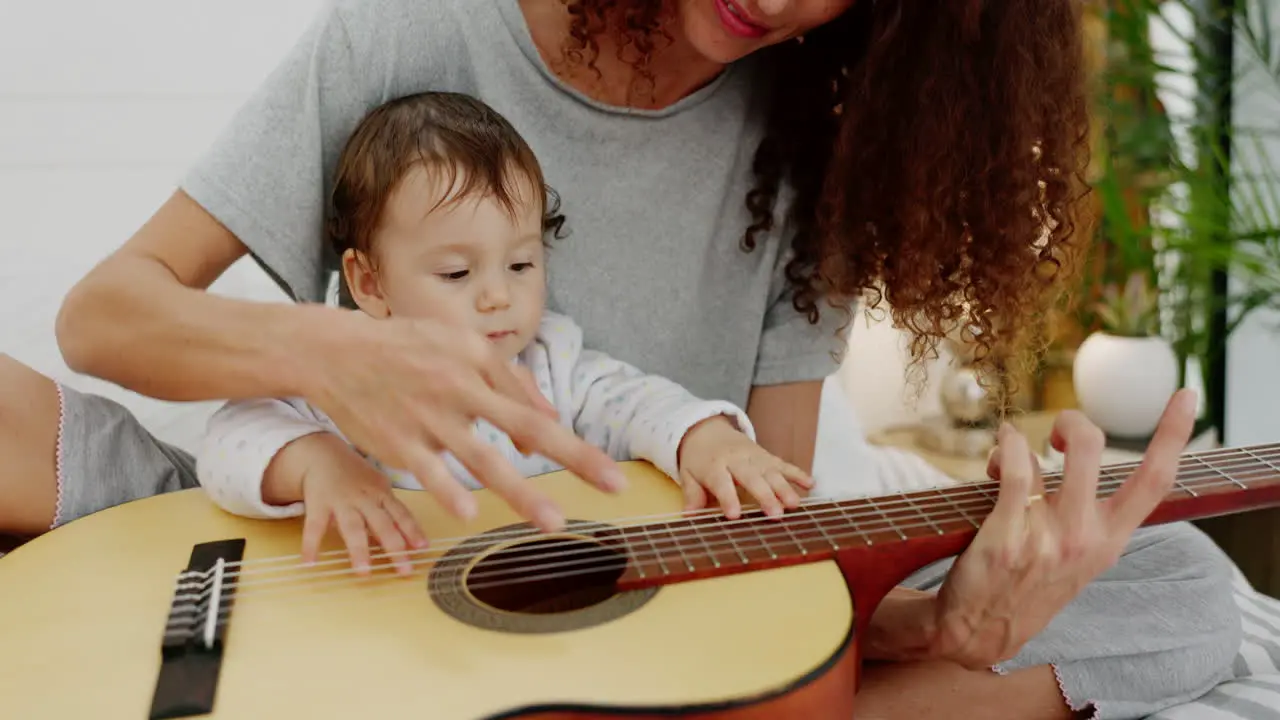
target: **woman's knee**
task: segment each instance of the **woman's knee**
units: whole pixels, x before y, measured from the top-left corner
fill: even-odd
[[[1103,578],[1103,584],[1139,584],[1148,602],[1146,623],[1154,631],[1165,630],[1172,644],[1204,653],[1209,665],[1229,665],[1239,648],[1242,636],[1241,612],[1237,604],[1234,583],[1234,564],[1212,539],[1190,523],[1179,522],[1143,529],[1136,533],[1127,551],[1114,569]]]
[[[1202,531],[1190,523],[1178,522],[1141,528],[1134,534],[1119,562],[1102,576],[1103,582],[1141,582],[1190,583],[1215,587],[1220,591],[1217,595],[1230,596],[1234,565],[1221,549]]]
[[[1048,663],[1089,663],[1097,659],[1121,657],[1144,658],[1143,671],[1162,664],[1162,658],[1179,657],[1188,650],[1198,652],[1206,659],[1200,670],[1210,675],[1229,665],[1241,639],[1241,619],[1232,588],[1232,564],[1208,537],[1189,524],[1180,523],[1143,529],[1136,533],[1118,563],[1084,588],[1044,632],[1032,639],[1015,660],[1004,665],[1009,669]]]

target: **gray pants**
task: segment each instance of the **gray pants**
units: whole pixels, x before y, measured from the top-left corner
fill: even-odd
[[[1208,537],[1189,523],[1177,523],[1138,529],[1118,564],[1095,580],[1014,658],[993,669],[1001,673],[1043,664],[1053,665],[1063,694],[1073,709],[1092,707],[1097,718],[1140,718],[1196,698],[1232,676],[1232,665],[1243,638],[1240,611],[1233,596],[1231,562]],[[904,584],[921,590],[938,588],[954,559],[947,559],[914,573]]]
[[[1143,529],[1135,535],[1118,565],[1096,580],[1014,659],[993,669],[998,673],[1047,663],[1054,665],[1064,695],[1074,708],[1092,707],[1099,718],[1140,718],[1198,697],[1231,676],[1232,663],[1242,640],[1240,612],[1233,599],[1230,562],[1214,543],[1191,525],[1180,523]],[[59,509],[55,526],[104,508],[145,497],[197,486],[192,456],[157,440],[123,407],[109,400],[64,388],[59,464]],[[945,559],[912,575],[905,584],[922,589],[936,588],[953,562]]]

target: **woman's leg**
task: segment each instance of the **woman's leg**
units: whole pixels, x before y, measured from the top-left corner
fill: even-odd
[[[1032,720],[1064,717],[1067,703],[1087,718],[1143,718],[1162,709],[1194,699],[1229,677],[1242,637],[1240,613],[1234,601],[1230,561],[1206,535],[1187,523],[1177,523],[1138,530],[1118,564],[1091,584],[1012,660],[987,673],[967,671],[945,663],[883,666],[868,674],[868,697],[859,707],[860,717],[896,717],[894,711],[911,711],[906,717],[930,718],[929,709],[936,709],[939,717],[1025,718]],[[904,584],[921,589],[938,587],[950,560],[918,572]],[[914,681],[911,699],[902,695],[905,680]],[[1060,701],[1055,709],[1042,704],[1055,693]],[[984,702],[979,693],[993,693]]]
[[[1039,666],[1002,675],[984,671],[970,671],[952,663],[940,662],[923,662],[894,665],[872,665],[864,668],[855,706],[855,720],[989,720],[1071,720],[1090,716],[1069,710],[1058,687],[1052,668]]]
[[[0,355],[0,456],[6,459],[0,466],[0,535],[33,536],[85,515],[132,500],[196,486],[194,462],[189,454],[155,439],[126,408],[110,400],[62,386],[7,357]]]
[[[58,389],[54,382],[6,355],[0,354],[0,458],[4,459],[0,464],[0,535],[32,536],[48,530],[53,525],[57,496],[56,457],[60,407]]]

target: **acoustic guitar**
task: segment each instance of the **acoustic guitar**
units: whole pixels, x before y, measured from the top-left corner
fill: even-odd
[[[224,514],[197,489],[132,502],[68,523],[0,560],[0,717],[27,720],[176,718],[424,718],[429,720],[643,718],[850,720],[856,688],[859,632],[886,593],[916,569],[964,550],[995,501],[993,481],[868,499],[814,500],[776,520],[752,512],[732,521],[713,511],[682,514],[677,486],[646,463],[624,463],[632,486],[617,497],[603,494],[564,471],[535,479],[573,519],[565,533],[542,535],[521,522],[499,498],[481,490],[479,518],[464,526],[441,511],[425,492],[399,493],[433,538],[431,547],[414,553],[415,576],[396,576],[384,557],[370,577],[357,577],[336,540],[313,566],[299,561],[301,521],[253,521]],[[1176,486],[1147,522],[1151,525],[1280,504],[1280,445],[1219,450],[1183,456]],[[1106,467],[1098,484],[1101,496],[1117,488],[1134,465]]]

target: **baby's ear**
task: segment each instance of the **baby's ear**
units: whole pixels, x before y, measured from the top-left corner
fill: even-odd
[[[350,295],[357,307],[374,318],[383,319],[390,315],[390,309],[383,295],[378,278],[372,264],[364,253],[354,249],[349,249],[344,252],[342,259],[342,273]]]

